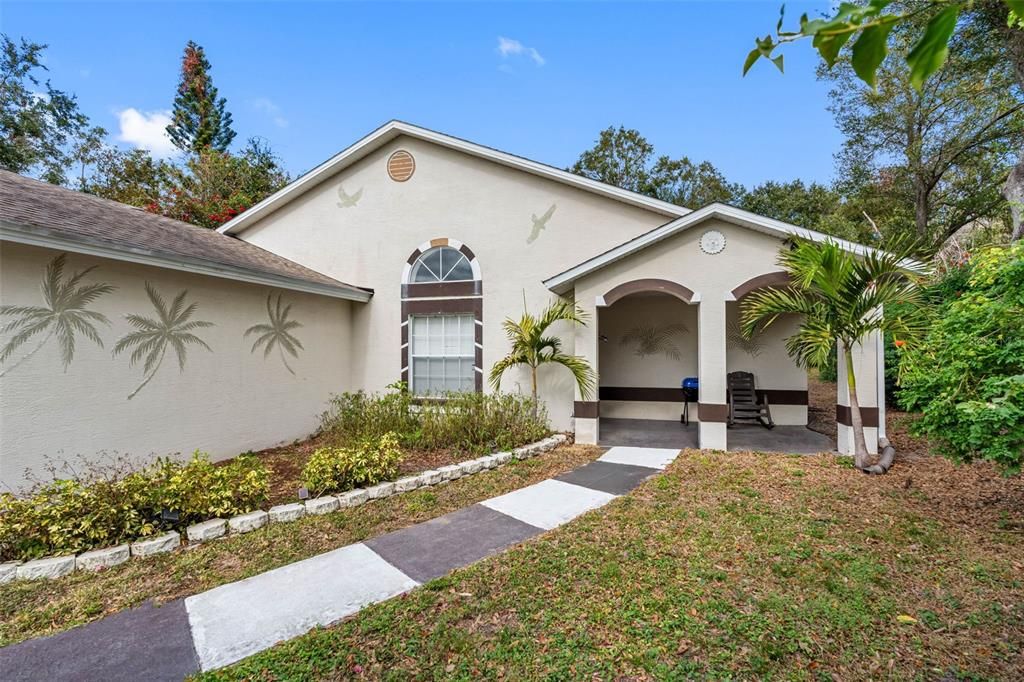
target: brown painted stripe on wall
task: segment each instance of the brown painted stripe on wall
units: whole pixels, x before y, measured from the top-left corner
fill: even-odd
[[[483,328],[482,324],[474,324],[475,329],[474,340],[476,344],[482,344],[483,340]]]
[[[724,423],[728,422],[729,406],[724,404],[698,403],[698,420],[702,422],[717,423]]]
[[[577,418],[598,418],[600,413],[600,403],[597,401],[574,401],[574,407],[573,416]]]
[[[860,411],[862,422],[865,427],[877,427],[879,424],[879,413],[877,407],[861,407]],[[840,424],[848,426],[852,426],[852,412],[850,407],[836,404],[836,421]]]
[[[604,400],[657,402],[681,402],[683,398],[682,388],[660,387],[614,387],[602,386],[599,390],[599,399]],[[767,396],[770,405],[787,405],[804,406],[808,405],[808,392],[799,390],[773,389],[757,390],[760,397]]]
[[[402,301],[402,315],[404,320],[410,315],[473,313],[477,315],[479,320],[482,313],[482,298],[453,298],[451,299],[414,299]]]
[[[604,300],[606,305],[610,306],[622,298],[631,294],[647,292],[657,292],[669,294],[688,303],[692,300],[694,292],[688,288],[675,282],[659,279],[639,279],[618,285],[604,294]]]
[[[784,271],[778,271],[757,276],[748,280],[731,291],[733,296],[737,301],[750,292],[760,288],[781,287],[788,285],[791,280],[790,275]]]

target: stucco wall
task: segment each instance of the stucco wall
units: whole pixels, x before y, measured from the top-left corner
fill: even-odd
[[[0,365],[0,482],[5,488],[21,485],[26,466],[38,470],[45,456],[68,460],[79,454],[94,459],[103,451],[140,457],[204,450],[217,459],[302,438],[313,431],[331,393],[350,389],[350,306],[362,305],[333,299],[67,253],[63,279],[95,265],[79,284],[106,283],[117,288],[91,302],[86,309],[104,315],[110,324],[94,321],[103,348],[80,332],[75,335],[74,355],[65,371],[57,336],[50,338],[28,359],[14,367],[45,338],[45,333],[28,340]],[[188,343],[184,368],[180,368],[173,348],[169,347],[152,379],[129,399],[146,377],[143,361],[130,365],[131,348],[114,356],[116,342],[134,330],[124,315],[158,316],[143,286],[149,281],[170,307],[177,293],[187,289],[186,304],[198,305],[190,319],[214,324],[190,330],[211,348]],[[4,242],[0,248],[0,304],[35,307],[44,303],[41,286],[47,266],[60,252]],[[243,336],[251,326],[268,323],[267,296],[281,293],[283,305],[293,305],[288,318],[303,324],[292,332],[303,346],[296,357],[284,356],[294,373],[289,372],[276,350],[266,358],[262,349],[251,351],[255,336]],[[6,315],[0,322],[7,323],[16,318]],[[12,336],[3,334],[0,345]]]
[[[400,287],[403,267],[411,253],[424,242],[441,236],[459,240],[473,250],[481,266],[483,286],[483,372],[507,352],[508,344],[500,325],[505,317],[521,315],[524,304],[535,313],[554,298],[541,281],[669,220],[667,217],[422,141],[401,137],[341,172],[237,235],[241,238],[338,279],[376,290],[371,303],[353,310],[353,382],[368,390],[380,390],[400,377]],[[540,391],[556,428],[570,429],[574,386],[568,372],[550,366],[541,370]],[[398,148],[412,152],[416,162],[415,174],[407,182],[396,182],[387,177],[386,158]],[[502,383],[502,389],[530,391],[526,372],[509,372]],[[557,207],[536,240],[529,242],[533,226],[532,215],[543,216],[553,204]],[[354,207],[339,207],[338,186],[351,196],[362,192]],[[555,330],[566,338],[567,350],[572,351],[573,335],[567,327]]]

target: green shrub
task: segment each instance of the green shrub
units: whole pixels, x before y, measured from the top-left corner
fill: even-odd
[[[338,492],[364,486],[369,486],[396,477],[401,456],[398,437],[393,433],[387,433],[375,440],[367,440],[355,447],[325,447],[317,449],[308,460],[302,472],[302,481],[315,497],[328,492]]]
[[[933,439],[943,453],[961,462],[979,458],[994,461],[1007,473],[1018,473],[1024,460],[1024,243],[1011,246],[986,249],[972,258],[969,278],[965,286],[958,282],[948,288],[951,301],[939,307],[937,319],[920,346],[905,354],[899,399],[905,408],[923,413],[914,428]]]
[[[39,484],[23,498],[7,493],[0,495],[0,560],[26,560],[54,554],[71,554],[94,548],[107,547],[211,518],[248,512],[265,502],[269,494],[269,471],[256,457],[241,456],[222,466],[212,465],[207,455],[196,452],[188,463],[164,459],[136,471],[125,470],[123,466],[112,472],[93,465],[81,479],[67,478]],[[178,511],[179,519],[174,523],[161,520],[163,509]]]
[[[344,447],[379,438],[386,433],[395,433],[403,447],[427,449],[449,448],[472,453],[516,447],[542,438],[551,432],[543,408],[534,416],[530,397],[512,394],[452,393],[430,400],[415,399],[405,388],[404,384],[394,384],[385,394],[347,393],[333,397],[329,409],[321,416],[321,431],[330,443]]]

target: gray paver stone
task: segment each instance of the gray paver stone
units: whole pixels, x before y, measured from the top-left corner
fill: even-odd
[[[441,483],[444,479],[443,474],[437,470],[429,470],[422,473],[419,477],[424,481],[424,485],[431,486]]]
[[[231,533],[240,534],[251,532],[264,526],[268,523],[269,515],[266,511],[260,510],[256,510],[251,512],[233,517],[228,520],[228,526]]]
[[[302,517],[305,513],[306,509],[304,505],[300,503],[291,503],[289,504],[279,505],[272,507],[269,511],[269,519],[271,523],[281,523],[294,521]]]
[[[17,561],[13,561],[0,564],[0,584],[3,584],[12,580],[15,579],[18,566],[23,562]]]
[[[370,499],[378,499],[388,497],[394,494],[395,490],[395,482],[384,482],[366,489]]]
[[[337,496],[340,508],[345,508],[358,506],[368,501],[369,497],[368,491],[364,489],[355,489],[341,494]]]
[[[336,496],[326,496],[305,501],[305,509],[307,514],[316,515],[324,515],[336,511],[339,507],[339,503]]]
[[[461,467],[457,464],[441,466],[438,470],[441,473],[444,480],[454,480],[463,476]]]
[[[420,487],[424,484],[421,476],[417,475],[413,476],[408,476],[395,481],[395,491],[399,493],[408,492],[416,489]]]
[[[72,573],[75,568],[75,555],[70,556],[50,557],[26,562],[17,567],[17,578],[34,580],[39,579],[55,579]]]
[[[207,542],[224,536],[227,532],[227,521],[223,519],[210,519],[210,520],[189,526],[186,530],[187,537],[190,542]]]
[[[76,561],[76,570],[98,570],[118,565],[129,560],[130,556],[130,548],[128,544],[124,544],[115,547],[100,549],[89,551],[77,556]]]
[[[181,539],[179,533],[172,531],[156,537],[138,541],[131,544],[131,554],[135,557],[146,557],[157,554],[171,551],[180,546]]]

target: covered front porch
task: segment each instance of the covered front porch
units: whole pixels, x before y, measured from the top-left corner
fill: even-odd
[[[554,293],[573,298],[591,322],[575,329],[575,352],[594,367],[599,378],[597,395],[575,397],[574,422],[577,441],[597,444],[807,453],[852,451],[852,429],[845,382],[839,382],[835,402],[838,442],[808,428],[808,388],[806,371],[792,362],[784,342],[800,325],[799,316],[785,316],[749,337],[739,333],[743,298],[760,289],[786,285],[789,277],[775,265],[779,250],[787,247],[787,235],[774,232],[776,225],[757,225],[758,216],[727,207],[697,211],[545,282]],[[878,437],[884,435],[884,410],[880,396],[883,369],[880,339],[872,338],[854,351],[853,358],[869,449],[874,451]],[[757,403],[768,406],[772,428],[735,422],[741,407],[731,403],[728,376],[739,371],[753,376]],[[680,384],[687,378],[697,380],[698,392],[687,397]]]

